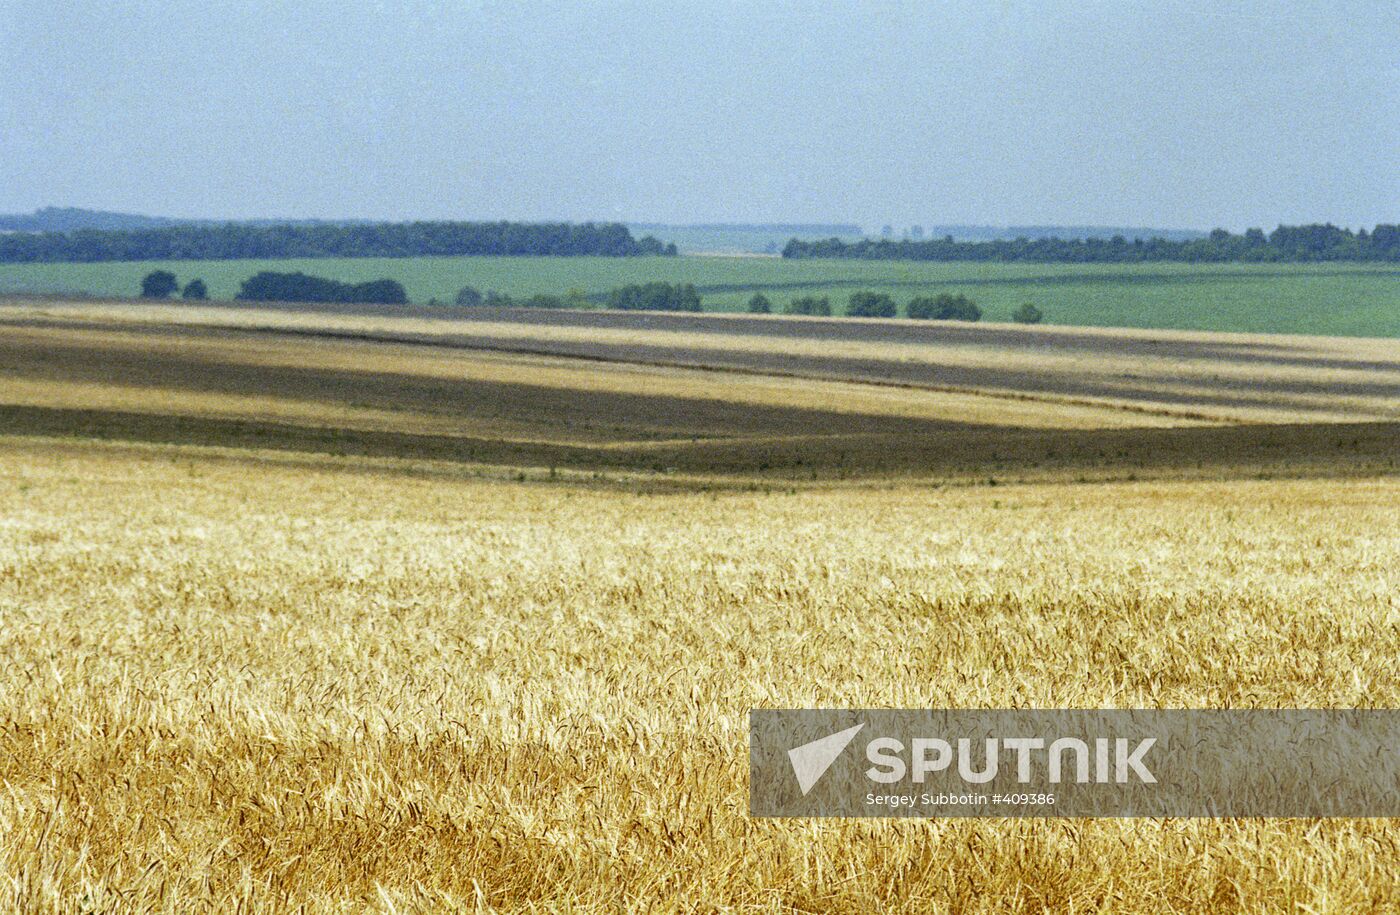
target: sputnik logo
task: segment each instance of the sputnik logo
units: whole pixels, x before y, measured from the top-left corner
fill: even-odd
[[[859,732],[865,727],[863,723],[791,749],[788,754],[803,797],[806,796]]]

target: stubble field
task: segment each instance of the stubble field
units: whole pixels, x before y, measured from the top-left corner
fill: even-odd
[[[1396,477],[1396,349],[1390,342],[1103,333],[1070,339],[984,327],[993,336],[887,340],[873,321],[865,339],[833,339],[814,323],[608,327],[463,320],[450,326],[379,315],[226,311],[151,313],[127,306],[9,302],[0,313],[0,907],[57,911],[333,910],[734,908],[763,911],[1379,911],[1400,898],[1400,828],[1391,820],[762,821],[747,817],[747,709],[754,707],[1396,707],[1400,697],[1400,481]]]

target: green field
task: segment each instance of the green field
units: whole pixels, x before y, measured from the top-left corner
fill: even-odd
[[[135,296],[143,275],[155,268],[171,269],[184,282],[199,276],[207,282],[213,298],[233,298],[241,281],[259,270],[298,270],[354,283],[387,276],[402,281],[414,303],[450,302],[463,284],[518,295],[565,292],[577,288],[595,296],[622,284],[658,280],[695,283],[708,310],[741,310],[754,291],[763,291],[778,305],[799,294],[830,295],[840,311],[851,291],[867,288],[891,293],[902,304],[912,296],[946,291],[966,293],[984,308],[984,320],[1005,321],[1020,303],[1033,301],[1053,324],[1166,328],[1359,336],[1400,337],[1400,268],[1374,264],[996,264],[834,260],[787,260],[759,257],[603,258],[452,257],[448,258],[32,264],[0,264],[0,292],[80,293],[110,296]]]

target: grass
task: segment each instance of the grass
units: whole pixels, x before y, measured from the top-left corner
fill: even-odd
[[[1400,824],[1387,819],[790,821],[748,818],[746,726],[749,707],[1395,707],[1400,704],[1400,483],[1390,341],[976,328],[905,341],[851,340],[844,355],[812,320],[586,328],[581,356],[578,326],[426,321],[418,318],[32,302],[0,308],[0,910],[34,911],[681,910],[1027,912],[1379,912],[1400,895]],[[1004,371],[967,390],[874,383],[887,373],[948,365]],[[1093,373],[1132,389],[1070,398],[1063,383]],[[695,366],[646,364],[638,346],[690,351]],[[1211,401],[1231,377],[1252,379],[1248,403]],[[1184,372],[1186,401],[1143,397]],[[811,376],[782,373],[807,357]]]
[[[892,293],[902,304],[913,296],[949,291],[966,293],[983,307],[986,320],[1006,321],[1024,301],[1036,303],[1051,324],[1358,336],[1400,336],[1400,268],[1382,265],[1189,265],[1185,264],[1101,265],[950,264],[879,261],[795,261],[757,257],[603,258],[464,258],[106,263],[92,264],[0,264],[0,290],[130,296],[138,292],[142,275],[156,268],[173,270],[183,282],[202,276],[215,299],[232,299],[241,281],[260,270],[299,270],[353,283],[388,276],[402,281],[415,303],[452,302],[463,284],[524,296],[580,289],[594,296],[628,283],[656,280],[694,283],[701,289],[707,310],[740,311],[753,292],[764,291],[780,305],[790,297],[805,294],[829,295],[841,308],[852,291],[865,288]]]

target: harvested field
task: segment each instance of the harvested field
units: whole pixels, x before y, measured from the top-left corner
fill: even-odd
[[[262,447],[582,470],[662,470],[709,476],[757,474],[779,480],[894,475],[1037,478],[1049,475],[1365,473],[1394,467],[1400,416],[1400,344],[1391,341],[954,326],[871,321],[469,310],[429,318],[416,309],[401,317],[344,307],[308,310],[81,303],[12,303],[0,311],[6,332],[0,351],[8,395],[0,406],[0,425],[15,431],[196,444],[236,443]]]
[[[1400,342],[1380,339],[1039,327],[879,320],[492,309],[356,306],[180,307],[125,303],[0,302],[0,319],[9,322],[89,322],[89,326],[125,324],[280,331],[335,338],[392,341],[625,362],[719,368],[941,388],[969,388],[983,393],[1075,397],[1143,404],[1169,412],[1174,406],[1239,408],[1221,419],[1297,417],[1311,419],[1400,418]]]

